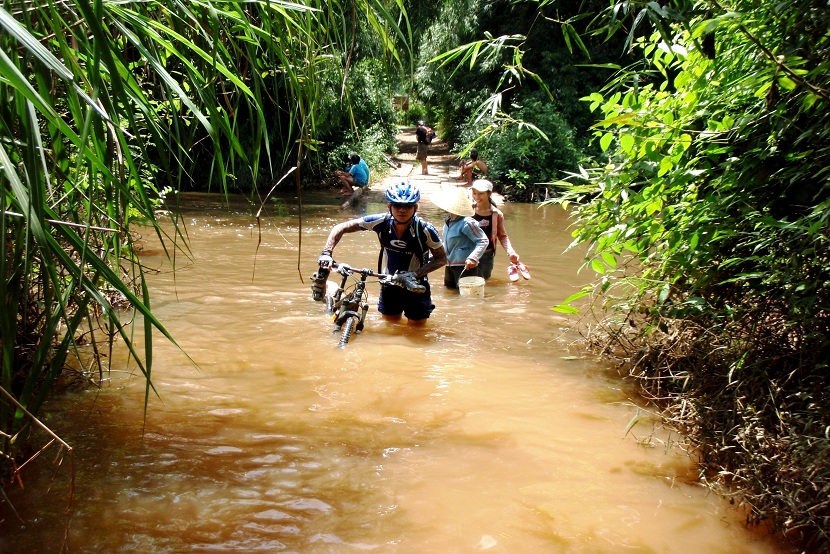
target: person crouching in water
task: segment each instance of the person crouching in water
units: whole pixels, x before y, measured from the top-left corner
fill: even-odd
[[[479,260],[484,253],[488,244],[487,237],[473,217],[474,212],[470,198],[466,189],[459,187],[451,187],[433,196],[432,201],[439,208],[449,213],[443,228],[443,236],[447,257],[447,264],[445,268],[444,284],[448,288],[457,289],[459,280],[462,276],[477,276]]]
[[[460,164],[460,174],[457,180],[464,182],[466,186],[470,186],[474,180],[478,179],[487,174],[489,169],[486,163],[480,159],[476,148],[471,148],[469,155],[469,160]]]
[[[344,234],[360,231],[373,231],[379,236],[380,248],[378,272],[396,275],[407,287],[385,284],[381,286],[378,310],[386,320],[400,320],[402,315],[406,316],[410,324],[423,324],[436,306],[432,303],[427,274],[444,266],[446,262],[446,253],[437,229],[431,224],[416,215],[420,194],[418,188],[404,180],[389,184],[385,193],[389,212],[370,215],[340,223],[332,228],[318,261],[321,270],[316,274],[318,278],[312,284],[312,293],[315,300],[323,300],[325,280],[333,262],[332,256],[334,249]]]
[[[353,187],[364,187],[368,185],[369,181],[369,165],[355,152],[349,152],[348,159],[350,165],[347,171],[336,170],[335,174],[340,180],[342,194],[349,196],[353,193]]]

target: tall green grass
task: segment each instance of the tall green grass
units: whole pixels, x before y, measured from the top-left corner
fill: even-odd
[[[4,1],[0,7],[0,197],[0,247],[0,351],[2,358],[0,388],[17,403],[0,394],[0,455],[13,461],[32,421],[70,357],[80,360],[92,383],[104,372],[101,340],[122,339],[146,378],[145,405],[152,390],[153,329],[174,340],[152,313],[151,298],[139,260],[133,229],[138,224],[152,227],[170,255],[187,250],[186,232],[172,209],[173,233],[165,233],[155,215],[165,196],[191,181],[197,161],[211,159],[209,178],[224,185],[243,174],[255,179],[264,170],[278,178],[300,166],[308,152],[315,148],[319,98],[325,82],[343,82],[352,58],[357,21],[376,37],[386,63],[402,65],[410,42],[402,2],[377,0],[333,1],[136,1],[69,0],[54,2]],[[143,316],[143,350],[136,349],[128,322],[135,312]],[[79,356],[80,340],[92,348],[93,356]]]

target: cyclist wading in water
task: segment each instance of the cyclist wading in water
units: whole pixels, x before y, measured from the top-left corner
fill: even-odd
[[[331,268],[333,250],[344,234],[360,231],[374,231],[378,236],[381,247],[378,260],[378,272],[390,274],[400,274],[401,281],[416,285],[422,285],[426,289],[419,292],[391,285],[382,285],[377,309],[387,320],[399,320],[404,314],[412,325],[424,323],[435,307],[431,300],[430,287],[426,275],[443,267],[446,262],[446,253],[439,233],[434,226],[416,215],[420,194],[417,187],[405,181],[397,181],[388,186],[385,195],[389,212],[369,215],[335,225],[332,229],[318,261],[321,271],[326,272]],[[326,286],[324,281],[319,285],[315,282],[312,286]]]

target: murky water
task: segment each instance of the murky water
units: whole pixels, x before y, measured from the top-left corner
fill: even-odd
[[[24,527],[3,507],[2,531],[9,552],[58,552],[66,532],[68,552],[408,552],[721,553],[774,553],[781,548],[743,527],[743,514],[694,483],[695,470],[682,453],[664,447],[673,440],[646,418],[626,432],[638,410],[615,372],[572,345],[576,337],[566,320],[549,310],[588,278],[577,274],[580,254],[561,254],[570,241],[567,218],[558,207],[507,206],[507,231],[533,275],[532,281],[508,282],[504,251],[498,253],[496,277],[486,284],[485,300],[466,299],[443,289],[439,273],[432,277],[436,310],[425,329],[387,323],[371,311],[364,332],[341,350],[320,305],[310,300],[308,277],[330,227],[345,218],[331,195],[307,198],[300,272],[297,268],[298,228],[293,206],[284,217],[273,212],[264,220],[263,239],[257,254],[257,233],[247,210],[220,208],[207,196],[190,197],[187,217],[192,260],[179,256],[175,274],[157,250],[145,252],[143,262],[162,271],[150,279],[156,313],[178,341],[181,350],[160,339],[154,349],[153,382],[145,421],[143,413],[143,381],[135,372],[114,372],[103,390],[71,393],[57,401],[46,422],[76,448],[77,477],[72,518],[65,516],[68,467],[44,463],[27,477],[27,491],[11,490]],[[371,267],[377,262],[377,242],[374,233],[347,234],[336,251],[338,261]],[[440,217],[426,204],[421,213],[437,224]],[[368,286],[375,303],[378,285]]]

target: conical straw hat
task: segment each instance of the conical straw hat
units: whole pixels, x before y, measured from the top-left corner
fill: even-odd
[[[471,199],[466,188],[458,187],[450,187],[432,195],[431,199],[434,204],[441,209],[455,215],[466,216],[473,216],[474,212]]]

